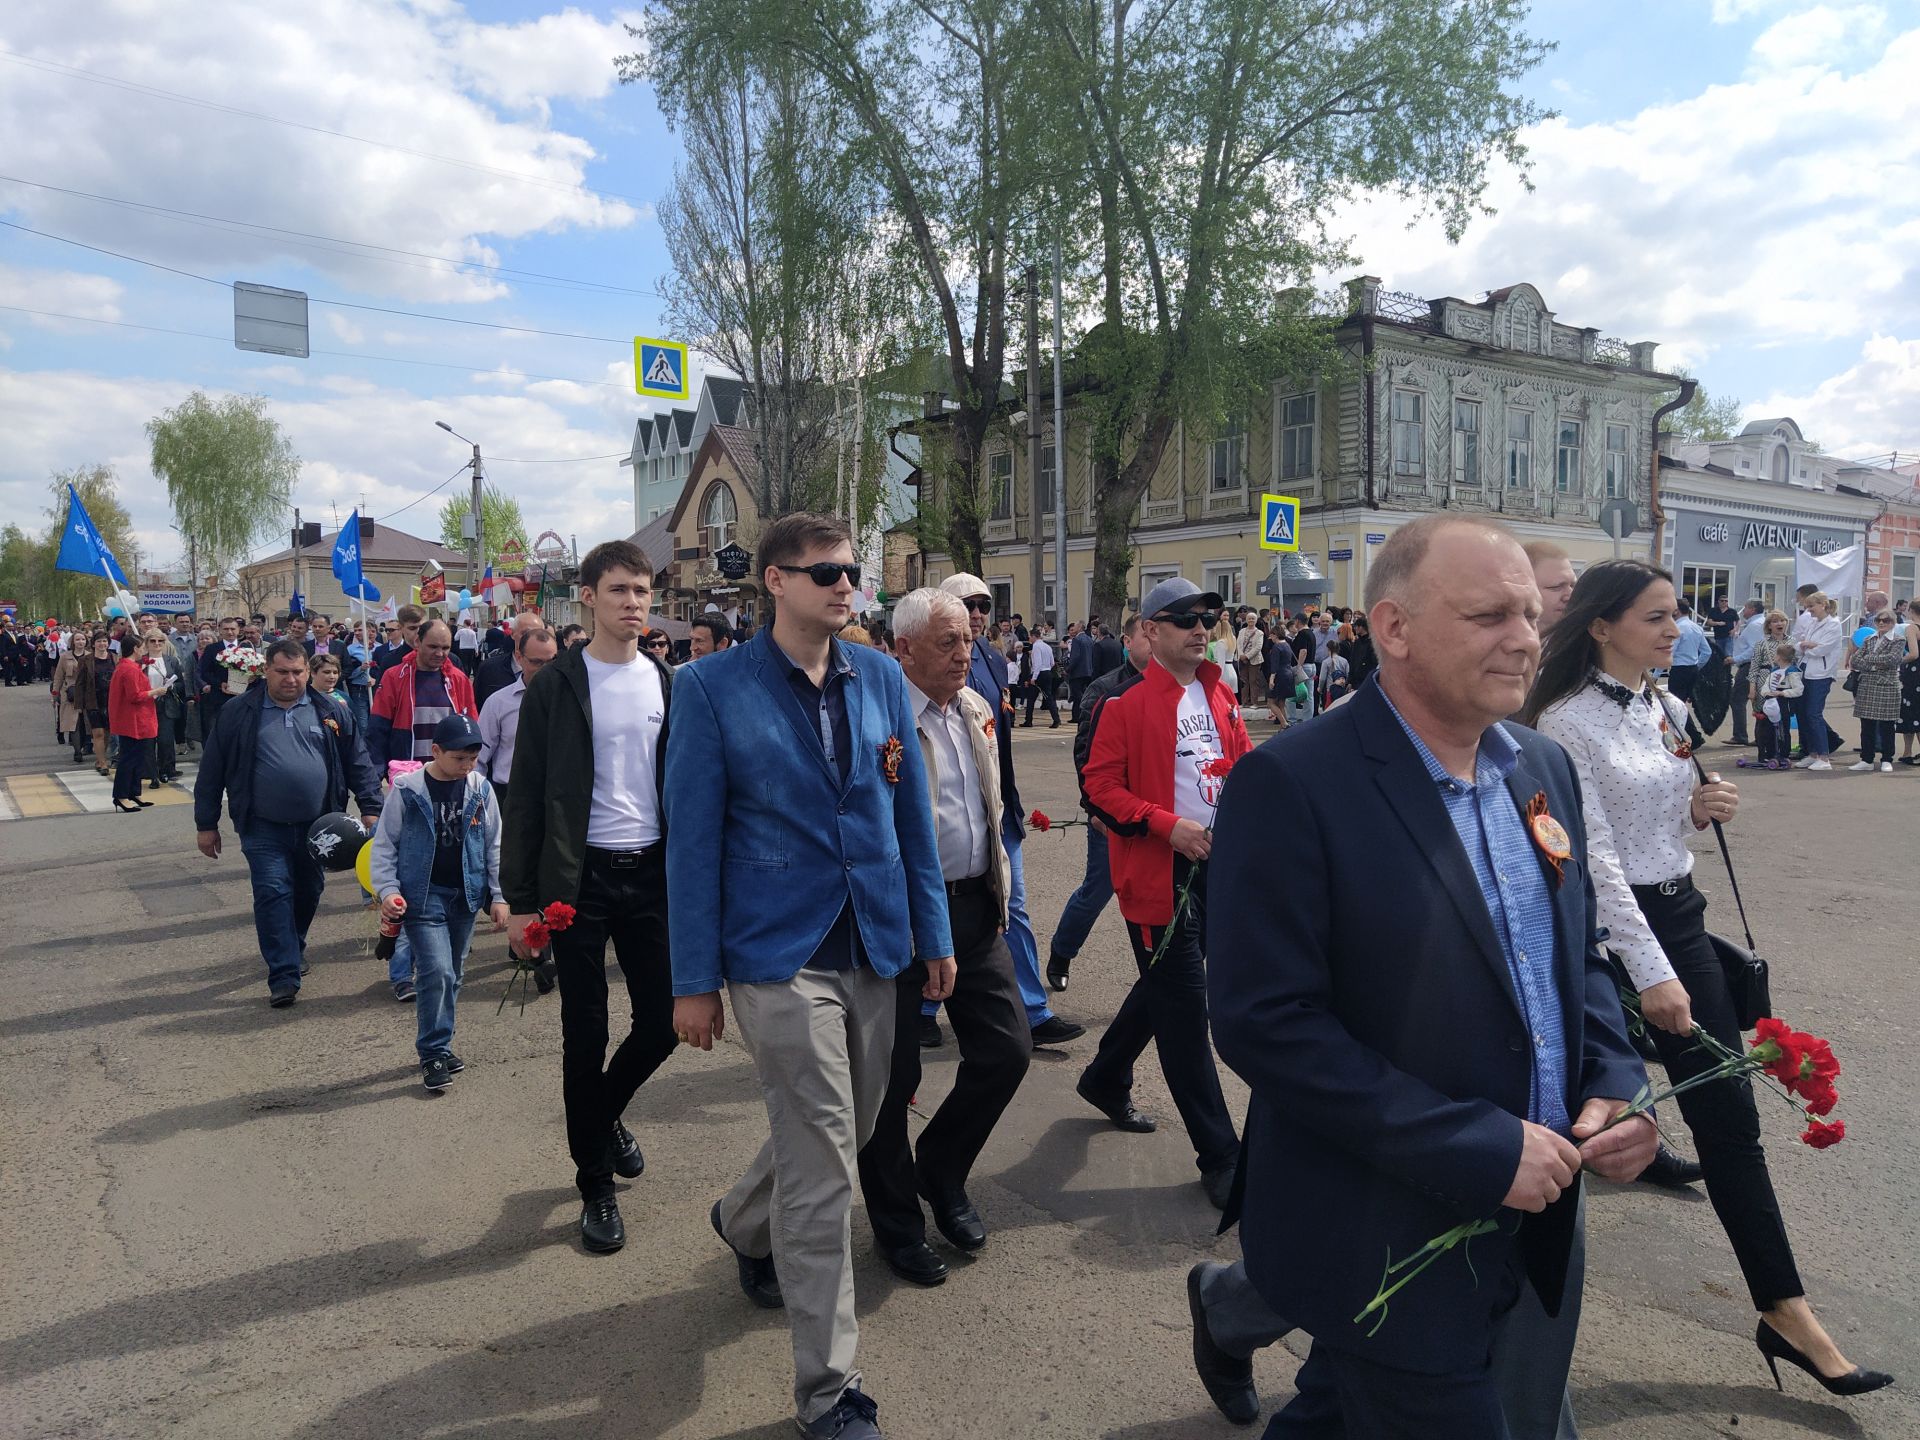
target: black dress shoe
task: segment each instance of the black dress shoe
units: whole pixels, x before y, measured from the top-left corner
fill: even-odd
[[[616,1199],[610,1196],[584,1201],[580,1228],[583,1246],[590,1252],[603,1254],[616,1252],[624,1246],[626,1237]]]
[[[771,1256],[757,1259],[735,1249],[722,1230],[720,1219],[720,1202],[716,1200],[710,1212],[710,1222],[716,1234],[736,1256],[739,1284],[744,1294],[757,1306],[768,1309],[784,1308],[784,1299]]]
[[[1068,989],[1071,960],[1050,951],[1045,970],[1046,979],[1051,989],[1057,993],[1063,993]]]
[[[1259,1404],[1250,1358],[1240,1359],[1229,1355],[1218,1347],[1210,1333],[1201,1296],[1201,1282],[1208,1265],[1204,1263],[1193,1266],[1186,1279],[1192,1322],[1192,1350],[1196,1372],[1208,1394],[1222,1414],[1236,1425],[1250,1425],[1259,1418]]]
[[[1658,1145],[1655,1158],[1636,1179],[1668,1189],[1685,1189],[1703,1178],[1703,1169],[1697,1161],[1689,1160],[1673,1151],[1662,1142]]]
[[[557,981],[557,972],[552,959],[546,959],[536,964],[533,971],[536,988],[540,994],[547,994],[555,989]]]
[[[1032,1041],[1034,1045],[1059,1045],[1080,1037],[1086,1033],[1086,1026],[1065,1020],[1057,1015],[1053,1015],[1032,1029]]]
[[[931,1288],[943,1284],[949,1273],[949,1266],[923,1241],[896,1249],[882,1249],[882,1256],[889,1268],[901,1278],[919,1286]]]
[[[270,1007],[275,1008],[289,1008],[295,1004],[298,993],[297,989],[275,993],[270,996]]]
[[[1084,1074],[1076,1084],[1076,1093],[1104,1115],[1120,1130],[1130,1133],[1153,1133],[1157,1128],[1157,1122],[1135,1108],[1129,1096],[1122,1096],[1117,1099],[1101,1096],[1089,1090]]]
[[[1229,1202],[1236,1167],[1232,1164],[1202,1172],[1200,1182],[1210,1203],[1217,1209],[1224,1212]]]
[[[923,1181],[920,1188],[932,1212],[935,1225],[948,1242],[963,1251],[974,1252],[983,1248],[987,1240],[987,1232],[983,1222],[963,1191],[941,1191],[928,1186]]]
[[[629,1179],[636,1178],[644,1172],[644,1158],[635,1138],[623,1123],[616,1121],[614,1128],[613,1147],[613,1168],[619,1176]]]
[[[940,1048],[946,1041],[936,1016],[923,1016],[919,1020],[919,1044],[922,1049]]]

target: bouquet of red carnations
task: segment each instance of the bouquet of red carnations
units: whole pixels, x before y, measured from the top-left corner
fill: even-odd
[[[1658,1104],[1693,1089],[1725,1079],[1749,1078],[1773,1082],[1773,1087],[1806,1123],[1800,1140],[1814,1149],[1826,1149],[1846,1138],[1845,1121],[1825,1121],[1839,1100],[1835,1083],[1841,1067],[1827,1039],[1794,1030],[1782,1021],[1770,1018],[1760,1020],[1746,1052],[1727,1047],[1695,1024],[1690,1038],[1716,1060],[1707,1070],[1657,1091],[1647,1085],[1602,1131],[1649,1112]],[[1389,1257],[1377,1293],[1354,1318],[1356,1325],[1374,1314],[1371,1336],[1386,1320],[1390,1298],[1452,1250],[1501,1227],[1498,1218],[1488,1217],[1453,1227],[1398,1262]],[[1635,1029],[1643,1025],[1636,995],[1623,993],[1623,1004]]]
[[[549,903],[526,927],[524,933],[525,954],[520,953],[510,942],[509,959],[512,968],[507,985],[496,1011],[501,1012],[518,984],[521,988],[520,1008],[523,1012],[540,963],[540,955],[550,944],[553,933],[569,928],[576,917],[575,908],[563,902]]]

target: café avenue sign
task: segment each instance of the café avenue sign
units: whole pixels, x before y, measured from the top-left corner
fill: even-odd
[[[1784,551],[1800,549],[1812,554],[1825,554],[1843,547],[1847,541],[1830,537],[1813,537],[1810,541],[1808,532],[1804,527],[1747,521],[1741,532],[1741,548],[1746,549],[1761,548]],[[1724,539],[1724,534],[1708,537],[1703,531],[1703,538]],[[1706,527],[1720,529],[1725,527]]]

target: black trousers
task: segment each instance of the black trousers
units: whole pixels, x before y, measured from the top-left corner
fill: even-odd
[[[112,789],[112,797],[115,801],[138,800],[153,740],[120,736],[118,762]]]
[[[1270,1420],[1262,1440],[1509,1440],[1510,1433],[1501,1404],[1501,1393],[1490,1363],[1472,1371],[1431,1374],[1398,1369],[1375,1362],[1360,1352],[1333,1349],[1316,1340],[1295,1377],[1295,1397]]]
[[[1026,688],[1025,705],[1025,724],[1032,725],[1036,702],[1042,702],[1054,725],[1058,726],[1061,722],[1057,702],[1056,686],[1052,674],[1037,678]]]
[[[1094,677],[1090,676],[1073,677],[1069,676],[1069,691],[1072,715],[1076,721],[1081,717],[1081,704],[1084,693],[1090,685]]]
[[[158,735],[151,743],[152,747],[148,753],[145,775],[148,780],[156,781],[170,777],[175,773],[177,760],[173,718],[162,714],[158,721]]]
[[[1134,1064],[1150,1040],[1155,1044],[1169,1089],[1196,1150],[1197,1166],[1204,1173],[1236,1163],[1239,1144],[1221,1088],[1211,1046],[1208,1020],[1205,963],[1200,942],[1204,933],[1206,866],[1174,855],[1172,883],[1176,896],[1191,871],[1195,873],[1190,904],[1157,964],[1149,963],[1167,928],[1126,924],[1139,976],[1103,1036],[1094,1059],[1082,1076],[1088,1090],[1118,1099],[1131,1091]]]
[[[870,1220],[883,1248],[896,1250],[925,1240],[925,1221],[918,1197],[922,1190],[942,1194],[963,1191],[972,1166],[1021,1083],[1030,1063],[1032,1039],[1009,950],[999,930],[999,906],[989,891],[949,899],[957,972],[954,993],[944,1004],[961,1055],[952,1089],[922,1131],[916,1156],[909,1142],[907,1112],[922,1079],[922,1055],[918,1037],[925,969],[917,960],[896,981],[896,1026],[888,1088],[871,1137],[858,1154],[858,1170]]]
[[[1668,688],[1675,697],[1685,701],[1690,701],[1703,667],[1696,665],[1675,665],[1669,670]]]
[[[1862,743],[1864,759],[1870,762],[1877,760],[1891,761],[1895,758],[1894,745],[1896,721],[1862,718]]]
[[[1733,743],[1743,745],[1749,743],[1748,710],[1752,665],[1750,661],[1741,663],[1734,669],[1730,702]]]
[[[1709,1196],[1758,1310],[1805,1294],[1765,1161],[1757,1112],[1750,1081],[1723,1080],[1685,1093],[1676,1102],[1693,1138]],[[1704,898],[1688,876],[1664,884],[1632,887],[1636,901],[1690,997],[1694,1021],[1721,1043],[1738,1051],[1744,1048],[1725,974],[1707,936]],[[1711,1058],[1684,1038],[1648,1026],[1671,1081],[1682,1081],[1711,1067]]]
[[[584,1200],[613,1194],[612,1131],[639,1087],[675,1049],[664,845],[659,845],[631,862],[588,846],[573,925],[553,936],[552,949],[561,1001],[563,1088],[568,1145],[576,1167],[576,1183]],[[608,1061],[609,995],[604,956],[610,940],[624,978],[631,1012],[631,1030]]]

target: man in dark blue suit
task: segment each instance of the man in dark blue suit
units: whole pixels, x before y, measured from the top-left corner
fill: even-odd
[[[1270,1437],[1502,1440],[1509,1434],[1493,1359],[1503,1322],[1529,1284],[1549,1315],[1563,1303],[1581,1169],[1629,1180],[1651,1159],[1657,1134],[1647,1117],[1600,1130],[1645,1083],[1596,934],[1580,791],[1565,752],[1532,731],[1498,722],[1519,708],[1538,659],[1539,598],[1524,551],[1496,524],[1435,515],[1399,529],[1370,567],[1366,598],[1381,671],[1350,703],[1270,741],[1235,767],[1218,810],[1209,889],[1210,1006],[1218,1051],[1253,1090],[1244,1143],[1243,1265],[1190,1278],[1197,1360],[1218,1402],[1251,1400],[1248,1336],[1299,1327],[1315,1337],[1293,1400],[1269,1425]],[[1491,1217],[1501,1228],[1473,1241],[1471,1258],[1449,1253],[1394,1297],[1388,1315],[1360,1318],[1381,1280],[1383,1259],[1405,1257],[1457,1223]]]

